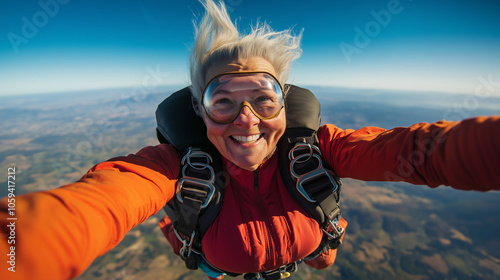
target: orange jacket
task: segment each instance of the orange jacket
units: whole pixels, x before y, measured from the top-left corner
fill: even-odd
[[[179,170],[179,155],[170,145],[159,145],[155,147],[146,147],[134,155],[114,159],[96,165],[78,182],[48,191],[31,193],[15,197],[15,216],[9,216],[8,202],[6,197],[0,202],[0,222],[3,235],[0,239],[1,268],[0,279],[38,279],[42,276],[47,279],[70,279],[82,273],[95,258],[105,253],[117,244],[129,230],[160,210],[174,194],[174,186]],[[396,128],[391,130],[369,127],[358,130],[342,130],[332,125],[323,126],[319,132],[321,147],[326,160],[339,176],[365,180],[401,180],[416,184],[425,184],[435,187],[439,185],[450,185],[456,188],[486,191],[500,188],[500,176],[497,172],[500,166],[500,117],[481,117],[458,122],[421,123],[407,128]],[[301,247],[314,242],[291,240],[292,236],[304,236],[301,231],[315,232],[316,228],[296,228],[292,225],[291,229],[271,231],[273,240],[266,241],[274,248],[268,252],[284,250],[285,255],[267,255],[256,261],[266,267],[295,258],[307,250]],[[240,229],[253,232],[243,232],[244,236],[259,238],[266,225],[280,224],[289,226],[289,217],[273,217],[269,224],[264,221],[252,221]],[[233,207],[250,207],[255,212],[248,215],[261,215],[260,211],[267,211],[271,214],[293,206],[293,200],[282,199],[284,194],[280,194],[279,199],[272,205],[257,209],[248,205],[237,205]],[[228,230],[238,230],[225,228],[217,233],[217,226],[213,225],[207,238],[214,238]],[[281,231],[289,235],[282,239],[287,243],[276,242],[273,235]],[[207,252],[216,265],[218,251]],[[14,257],[14,272],[8,271],[12,264],[8,262]],[[270,190],[260,194],[272,196],[276,190]],[[301,223],[312,222],[303,215]],[[226,193],[224,208],[230,202]],[[301,209],[296,212],[286,214],[299,216]],[[227,213],[223,208],[221,215],[230,215],[235,213]],[[232,243],[238,235],[231,235]],[[248,254],[243,258],[258,257]],[[239,190],[233,190],[233,195],[238,194]],[[296,249],[287,249],[288,244]],[[7,218],[18,218],[14,222]],[[260,244],[246,244],[256,247]],[[240,213],[243,219],[246,213]],[[12,239],[15,243],[9,244]]]

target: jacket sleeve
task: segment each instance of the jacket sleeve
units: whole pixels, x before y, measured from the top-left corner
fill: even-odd
[[[305,261],[306,264],[316,269],[323,269],[327,268],[332,265],[335,262],[337,254],[338,249],[328,249],[327,251],[321,254],[317,257],[311,260],[309,260]],[[348,222],[347,224],[347,222],[342,216],[339,222],[340,227],[347,229]],[[341,240],[343,240],[345,235],[345,230],[341,237]]]
[[[421,184],[433,187],[444,185],[459,189],[484,191],[491,190],[500,190],[500,174],[498,170],[500,166],[500,115],[490,117],[478,117],[456,122],[442,121],[434,123],[419,123],[407,128],[400,127],[389,130],[373,127],[368,127],[357,130],[343,130],[332,125],[326,125],[320,128],[318,135],[321,149],[325,154],[326,161],[340,177],[348,177],[368,181],[404,181],[414,184]]]
[[[14,216],[9,216],[7,198],[2,199],[0,203],[0,219],[2,235],[0,242],[1,262],[0,279],[38,279],[42,276],[46,279],[71,279],[82,273],[96,257],[102,255],[119,243],[128,231],[159,211],[174,194],[175,183],[179,170],[179,155],[170,145],[161,145],[142,149],[137,154],[113,159],[96,165],[78,182],[47,191],[29,193],[15,197],[15,205]],[[8,236],[13,236],[14,243],[8,241]],[[15,272],[7,269],[13,264]],[[13,252],[15,256],[8,256],[9,252]],[[12,222],[15,226],[8,227]],[[13,217],[17,220],[7,220]]]

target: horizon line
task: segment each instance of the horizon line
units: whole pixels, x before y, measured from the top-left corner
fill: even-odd
[[[339,85],[312,84],[308,83],[301,84],[291,83],[286,83],[297,85],[306,88],[312,87],[317,88],[330,88],[363,91],[374,91],[372,90],[391,92],[400,92],[408,94],[418,94],[425,93],[432,94],[455,95],[468,95],[472,93],[450,91],[421,89],[401,89],[393,88],[371,87]],[[141,86],[133,85],[135,86],[102,87],[98,88],[80,89],[59,90],[51,91],[29,92],[7,93],[0,93],[0,98],[8,98],[23,97],[49,95],[58,95],[76,93],[80,94],[125,90],[133,90]],[[148,93],[157,93],[160,91],[178,87],[179,90],[190,85],[183,83],[179,83],[177,84],[166,84],[157,86],[153,89],[149,90],[145,88]],[[500,95],[492,95],[488,97],[500,98]]]

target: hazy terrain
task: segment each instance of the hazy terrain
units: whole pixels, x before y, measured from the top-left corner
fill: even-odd
[[[292,279],[500,279],[500,242],[499,233],[500,192],[483,193],[458,191],[443,187],[435,189],[401,183],[364,182],[345,179],[342,204],[345,218],[349,223],[344,243],[339,250],[336,264],[329,269],[317,271],[302,265]],[[122,89],[109,91],[27,96],[23,97],[0,97],[0,165],[4,168],[15,166],[17,171],[17,194],[53,188],[79,179],[92,165],[112,157],[136,152],[143,146],[156,144],[154,112],[158,103],[174,89],[146,95],[134,95],[131,90]],[[342,128],[356,128],[372,125],[388,128],[410,125],[422,121],[431,122],[443,119],[456,120],[477,115],[500,114],[500,102],[499,98],[428,93],[404,93],[312,87],[322,103],[322,121],[332,123]],[[172,251],[156,224],[164,213],[159,213],[131,231],[119,245],[96,261],[79,279],[204,279],[203,273],[186,270],[182,261]],[[1,188],[0,194],[5,196],[7,188]],[[1,180],[5,186],[6,175],[2,174]]]

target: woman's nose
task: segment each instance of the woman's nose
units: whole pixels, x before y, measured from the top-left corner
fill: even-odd
[[[243,107],[240,111],[237,117],[233,122],[234,125],[241,127],[249,127],[247,128],[257,125],[260,121],[260,120],[252,111],[248,106],[243,106]]]

